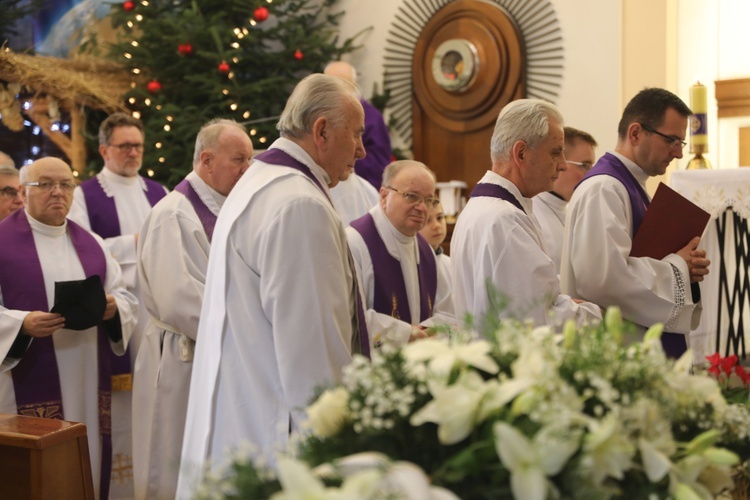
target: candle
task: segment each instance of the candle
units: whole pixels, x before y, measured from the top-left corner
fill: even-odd
[[[703,146],[703,152],[707,151],[707,146],[708,142],[707,135],[707,88],[698,81],[690,87],[690,106],[693,113],[690,120],[691,152],[694,152],[695,146]]]

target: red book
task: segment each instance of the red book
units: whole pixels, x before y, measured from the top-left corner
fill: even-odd
[[[649,257],[661,260],[666,256],[681,249],[696,236],[701,236],[711,215],[663,183],[660,183],[634,238],[630,255],[634,257]]]

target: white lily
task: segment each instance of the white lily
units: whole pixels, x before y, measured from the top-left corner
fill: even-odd
[[[447,386],[434,382],[429,384],[431,393],[434,399],[427,404],[413,415],[410,420],[411,425],[417,426],[427,422],[438,423],[438,438],[441,444],[454,444],[468,437],[474,428],[476,423],[481,402],[485,392],[485,383],[479,374],[473,371],[461,372],[461,374],[454,384]]]
[[[447,340],[431,338],[408,344],[402,351],[407,361],[407,365],[411,367],[426,362],[432,372],[442,378],[447,377],[455,366],[459,363],[477,368],[489,373],[494,374],[499,371],[498,365],[490,355],[492,345],[485,340],[480,340],[469,343],[457,343],[451,344]]]
[[[592,420],[589,424],[590,433],[584,436],[582,466],[590,472],[594,484],[599,485],[608,477],[623,479],[624,473],[632,467],[632,459],[635,453],[635,447],[626,436],[621,423],[614,414],[610,413],[600,421]]]
[[[638,446],[641,456],[642,463],[647,476],[651,482],[658,482],[668,473],[672,463],[667,455],[658,449],[650,442],[643,438],[639,438],[638,442]]]
[[[549,487],[547,478],[558,474],[570,458],[578,449],[577,439],[542,438],[542,430],[531,441],[514,427],[504,422],[497,422],[494,426],[495,444],[496,450],[501,461],[511,474],[511,487],[513,494],[516,498],[527,500],[542,500],[546,498]]]

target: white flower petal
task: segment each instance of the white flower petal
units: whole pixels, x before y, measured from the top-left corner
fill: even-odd
[[[645,472],[651,482],[659,482],[667,473],[672,464],[668,457],[658,450],[651,443],[640,437],[638,444]]]
[[[511,472],[511,487],[513,494],[516,499],[531,500],[546,500],[547,484],[545,476],[539,469],[533,468],[522,468],[515,471]]]

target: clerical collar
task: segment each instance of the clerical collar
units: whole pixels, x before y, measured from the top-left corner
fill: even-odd
[[[639,184],[643,187],[645,192],[646,182],[649,176],[643,169],[634,162],[620,153],[613,151],[608,152],[619,159],[628,170],[635,178]]]
[[[105,178],[107,182],[110,182],[122,185],[130,186],[140,182],[139,176],[128,177],[120,175],[112,171],[105,166],[102,170],[101,173]]]
[[[27,218],[32,231],[41,233],[41,234],[52,237],[64,235],[66,233],[67,225],[67,219],[59,226],[54,226],[48,225],[39,221],[29,214],[25,208],[24,210]]]
[[[550,194],[559,199],[563,201],[566,201],[562,196],[557,193],[553,191],[549,191],[549,195]]]

